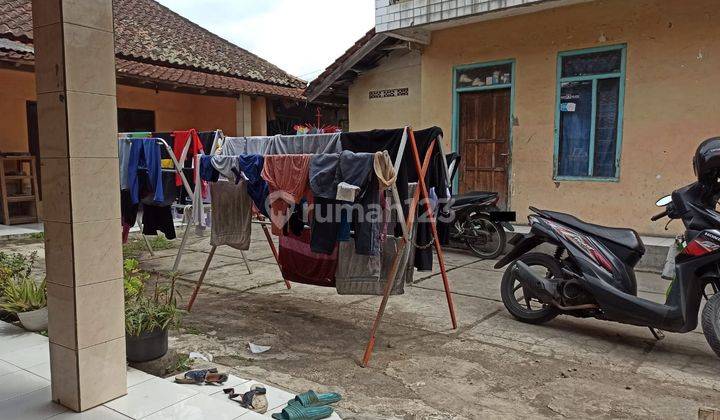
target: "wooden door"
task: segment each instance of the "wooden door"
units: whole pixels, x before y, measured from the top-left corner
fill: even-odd
[[[507,206],[510,124],[510,89],[500,89],[460,94],[460,119],[459,123],[460,131],[459,135],[461,160],[459,187],[460,193],[475,191],[487,191],[498,192],[500,196],[498,206],[505,210]]]

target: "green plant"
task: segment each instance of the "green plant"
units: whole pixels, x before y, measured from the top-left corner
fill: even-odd
[[[125,318],[126,334],[133,336],[138,336],[143,333],[160,329],[165,330],[179,325],[181,313],[177,306],[176,291],[175,287],[177,275],[173,275],[169,284],[160,284],[158,276],[154,286],[154,290],[151,296],[145,295],[145,283],[149,277],[142,276],[141,285],[137,293],[129,296],[126,288]]]
[[[10,254],[4,252],[0,252],[0,294],[10,280],[19,281],[25,278],[29,278],[32,271],[33,266],[37,259],[37,250],[28,255],[18,253]]]
[[[5,283],[3,291],[3,301],[0,305],[0,308],[8,312],[19,313],[27,312],[43,308],[47,303],[46,284],[45,280],[39,283],[29,277],[25,277],[18,280],[14,279]]]
[[[143,291],[145,282],[150,278],[150,275],[140,269],[138,260],[130,258],[124,260],[123,264],[124,278],[124,287],[125,299],[126,301],[136,299]]]

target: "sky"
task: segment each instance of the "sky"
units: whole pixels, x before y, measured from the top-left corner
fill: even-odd
[[[312,80],[374,26],[374,0],[165,0],[156,0],[177,13],[241,47],[267,60],[293,75],[308,81]]]

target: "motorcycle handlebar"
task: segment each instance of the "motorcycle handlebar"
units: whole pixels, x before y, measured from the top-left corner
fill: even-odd
[[[664,217],[668,216],[668,210],[666,209],[661,213],[656,215],[651,218],[651,221],[656,221]]]

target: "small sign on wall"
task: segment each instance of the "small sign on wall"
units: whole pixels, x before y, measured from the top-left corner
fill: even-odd
[[[397,88],[395,89],[377,90],[369,92],[369,100],[404,96],[409,96],[409,88]]]

